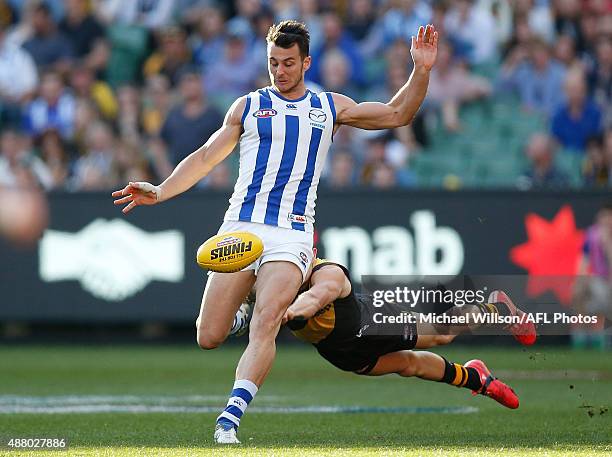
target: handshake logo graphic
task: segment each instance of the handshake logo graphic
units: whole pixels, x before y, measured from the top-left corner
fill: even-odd
[[[154,233],[148,233],[120,219],[110,220],[97,219],[76,233],[71,233],[52,230],[46,231],[39,247],[39,272],[41,279],[47,282],[70,280],[78,280],[83,288],[97,298],[109,301],[121,301],[144,289],[153,280],[173,282],[180,282],[184,276],[184,237],[179,231],[171,230]]]

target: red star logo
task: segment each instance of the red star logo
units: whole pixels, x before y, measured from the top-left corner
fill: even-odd
[[[536,297],[550,290],[554,293],[561,303],[569,304],[571,300],[574,280],[567,279],[576,275],[581,251],[584,241],[584,231],[577,229],[573,212],[571,207],[567,205],[560,209],[552,221],[548,221],[534,213],[529,213],[525,219],[528,241],[511,249],[510,258],[513,263],[527,270],[529,275],[527,289],[528,296]]]

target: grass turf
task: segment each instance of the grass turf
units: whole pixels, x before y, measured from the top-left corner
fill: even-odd
[[[448,347],[437,350],[450,360],[462,362],[475,357],[481,358],[518,392],[522,406],[516,411],[507,410],[490,399],[471,396],[467,390],[421,380],[387,376],[378,378],[357,376],[339,371],[320,358],[313,349],[305,346],[280,346],[274,368],[252,406],[293,406],[328,405],[386,407],[410,406],[429,407],[452,406],[475,406],[480,410],[473,414],[406,414],[386,413],[288,414],[247,412],[243,419],[239,435],[244,445],[232,450],[237,455],[310,455],[515,456],[600,456],[612,454],[612,412],[612,370],[609,354],[573,351],[541,347],[534,350],[469,347]],[[131,396],[155,398],[205,396],[202,403],[222,409],[232,384],[234,368],[242,349],[236,345],[208,352],[189,347],[0,347],[0,396],[14,395],[31,397],[81,395]],[[227,449],[212,444],[212,429],[216,413],[74,413],[70,414],[0,414],[0,437],[5,444],[10,437],[66,437],[70,444],[69,452],[36,451],[36,455],[101,455],[116,456],[157,455],[227,455]],[[0,453],[30,455],[0,447]]]

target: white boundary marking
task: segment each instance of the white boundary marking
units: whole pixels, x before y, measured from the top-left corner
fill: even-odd
[[[123,395],[43,396],[38,397],[10,395],[0,395],[0,414],[81,414],[104,413],[138,413],[142,414],[157,413],[215,413],[219,412],[226,400],[225,396],[145,396]],[[475,407],[382,407],[329,405],[299,406],[255,405],[248,409],[252,413],[298,414],[319,413],[392,413],[415,414],[431,413],[446,414],[468,414],[480,411]],[[283,399],[286,397],[261,396],[256,400],[266,402]],[[206,402],[215,402],[215,405],[201,405]]]

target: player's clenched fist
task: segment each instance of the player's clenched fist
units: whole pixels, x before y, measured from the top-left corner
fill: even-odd
[[[161,201],[161,188],[147,182],[130,182],[127,186],[112,193],[112,197],[117,198],[114,202],[115,205],[129,204],[122,209],[122,213],[127,213],[135,207],[142,205],[153,205]]]

